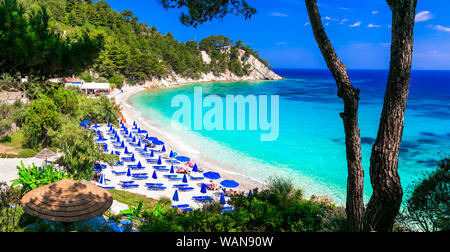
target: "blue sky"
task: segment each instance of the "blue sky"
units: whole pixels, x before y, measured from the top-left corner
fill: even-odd
[[[314,39],[305,5],[303,0],[246,0],[250,5],[257,9],[258,13],[247,20],[240,16],[228,16],[222,19],[202,24],[195,28],[183,26],[178,19],[181,11],[177,9],[165,10],[160,6],[157,0],[106,0],[113,9],[120,11],[126,9],[130,10],[139,17],[139,21],[154,26],[162,33],[171,32],[175,39],[182,41],[195,40],[199,41],[203,38],[212,35],[224,35],[233,40],[242,40],[245,44],[250,46],[277,68],[327,68]],[[319,8],[326,31],[339,57],[349,69],[389,69],[391,11],[384,0],[318,0]],[[414,38],[413,69],[450,69],[450,16],[448,12],[450,8],[450,0],[418,0]]]

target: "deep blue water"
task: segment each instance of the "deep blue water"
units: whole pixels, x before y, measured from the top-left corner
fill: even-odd
[[[347,174],[343,126],[339,113],[343,111],[343,102],[337,95],[337,89],[334,80],[328,70],[275,69],[275,72],[287,79],[279,81],[195,84],[154,90],[134,96],[131,101],[139,111],[166,126],[165,130],[181,137],[194,149],[222,162],[234,166],[236,172],[264,181],[270,176],[277,175],[289,177],[309,194],[329,195],[337,202],[341,203],[345,202]],[[399,171],[403,187],[407,188],[426,171],[436,168],[436,161],[449,155],[450,139],[450,71],[412,71],[410,88],[399,160]],[[192,99],[194,87],[202,87],[203,97],[213,94],[221,98],[225,105],[225,95],[279,95],[279,136],[275,141],[265,142],[260,139],[263,130],[202,130],[176,131],[169,126],[171,118],[178,107],[171,107],[171,100],[177,95],[185,95]],[[388,70],[350,70],[349,74],[353,85],[361,90],[360,94],[359,121],[361,130],[363,166],[365,170],[365,200],[368,200],[372,191],[368,172],[371,149],[376,136],[387,80]],[[203,108],[204,115],[211,108]],[[248,118],[245,125],[249,125]]]

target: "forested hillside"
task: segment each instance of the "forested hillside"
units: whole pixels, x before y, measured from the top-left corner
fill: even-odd
[[[241,63],[251,55],[258,59],[267,66],[267,61],[261,59],[256,52],[247,46],[244,46],[242,41],[233,41],[223,36],[212,36],[202,39],[199,44],[195,41],[177,42],[170,33],[162,34],[154,26],[149,28],[147,24],[138,22],[138,18],[129,9],[119,12],[114,10],[104,1],[94,2],[90,0],[22,0],[25,6],[29,7],[29,11],[44,6],[47,10],[51,18],[51,26],[66,36],[73,38],[81,37],[85,30],[90,36],[104,35],[105,40],[103,48],[92,69],[87,69],[80,77],[89,81],[97,79],[108,80],[115,85],[121,85],[125,79],[127,83],[140,83],[153,78],[163,78],[174,73],[180,76],[190,78],[199,78],[201,73],[213,72],[215,74],[223,73],[228,70],[239,77],[250,73],[250,65]],[[211,59],[209,65],[202,60],[201,50],[206,51]],[[238,53],[238,48],[244,50],[244,54]],[[90,73],[95,73],[93,77]]]

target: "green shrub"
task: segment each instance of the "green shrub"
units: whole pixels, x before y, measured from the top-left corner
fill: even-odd
[[[20,186],[22,192],[26,193],[38,187],[46,185],[60,180],[66,178],[71,178],[71,176],[61,170],[53,168],[53,165],[43,166],[45,167],[39,167],[33,164],[33,166],[25,167],[22,161],[20,166],[17,166],[18,172],[19,177],[12,181],[12,187]]]
[[[397,218],[397,222],[401,224],[404,229],[414,231],[418,229],[425,232],[434,232],[444,230],[450,230],[450,158],[444,158],[440,163],[438,167],[435,171],[425,174],[424,178],[412,186],[412,191],[410,188],[408,194],[411,196],[406,200],[405,205]]]

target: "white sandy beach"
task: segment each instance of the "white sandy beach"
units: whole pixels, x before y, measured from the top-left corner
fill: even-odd
[[[115,99],[116,103],[120,105],[122,114],[126,121],[126,125],[130,130],[133,126],[133,121],[142,129],[148,131],[149,136],[157,137],[165,143],[166,155],[172,150],[180,155],[191,157],[191,162],[196,164],[206,172],[211,171],[218,172],[222,178],[213,181],[217,186],[223,180],[227,179],[234,180],[239,183],[239,187],[233,190],[238,191],[246,192],[255,188],[264,188],[264,184],[250,178],[228,171],[226,166],[208,157],[203,156],[201,153],[193,149],[185,143],[154,127],[149,123],[151,119],[142,115],[131,106],[128,100],[128,98],[147,89],[140,86],[124,87],[123,92],[116,90],[109,95]],[[155,180],[151,177],[153,173],[152,165],[147,163],[145,158],[135,154],[136,162],[140,161],[146,168],[141,171],[132,171],[132,173],[148,173],[149,179],[143,180],[136,180],[135,184],[139,184],[139,187],[130,189],[123,189],[130,192],[137,193],[156,199],[167,198],[172,199],[176,189],[172,185],[180,183],[170,181],[162,176],[168,172],[157,172],[158,178]],[[174,205],[183,204],[188,204],[193,208],[199,208],[202,204],[194,201],[191,196],[202,196],[206,195],[211,196],[216,200],[219,201],[221,190],[212,191],[208,190],[207,194],[200,193],[201,187],[201,183],[211,183],[207,178],[200,181],[189,180],[188,185],[194,188],[192,191],[182,192],[178,191],[179,201],[173,203]],[[106,186],[113,186],[117,189],[121,189],[120,184],[120,180],[130,180],[125,176],[117,176],[112,173],[112,170],[122,172],[127,170],[126,162],[124,167],[109,167],[103,170],[103,173],[107,179]],[[163,183],[167,190],[160,191],[148,190],[144,183]],[[99,129],[106,134],[107,127],[103,126]],[[130,151],[133,151],[133,147],[128,147]],[[159,157],[156,154],[155,158]]]
[[[165,143],[165,147],[168,153],[172,150],[180,155],[191,157],[191,162],[196,163],[205,171],[211,171],[218,172],[221,176],[220,180],[215,180],[214,183],[219,184],[221,180],[228,179],[234,180],[239,183],[239,187],[234,190],[247,192],[251,189],[258,188],[265,188],[264,184],[245,176],[230,171],[229,167],[216,161],[209,157],[206,157],[199,152],[193,149],[187,144],[173,136],[154,127],[148,122],[152,119],[142,115],[131,106],[128,99],[132,96],[147,89],[141,86],[123,87],[123,93],[118,90],[116,90],[109,95],[115,99],[117,104],[121,105],[121,111],[126,121],[126,124],[131,130],[134,120],[140,128],[148,131],[150,136],[154,136],[161,140]],[[168,187],[165,191],[152,191],[140,186],[139,188],[133,189],[127,189],[131,192],[140,193],[152,198],[158,199],[162,197],[167,197],[171,199],[176,189]],[[192,201],[192,196],[197,195],[201,195],[200,190],[200,182],[196,182],[194,191],[179,193],[180,201],[178,204],[189,204],[194,207],[199,206]],[[112,173],[106,177],[112,181],[107,183],[117,184],[121,176],[114,176]],[[170,185],[166,178],[159,180],[163,173],[158,173],[158,182]],[[208,190],[208,195],[214,196],[218,199],[219,192],[214,193]],[[146,170],[150,177],[153,171]],[[146,166],[145,159],[140,162]],[[201,182],[209,183],[209,180],[206,179]],[[140,160],[139,154],[135,159]],[[154,182],[152,181],[143,181],[142,184],[145,182]]]

